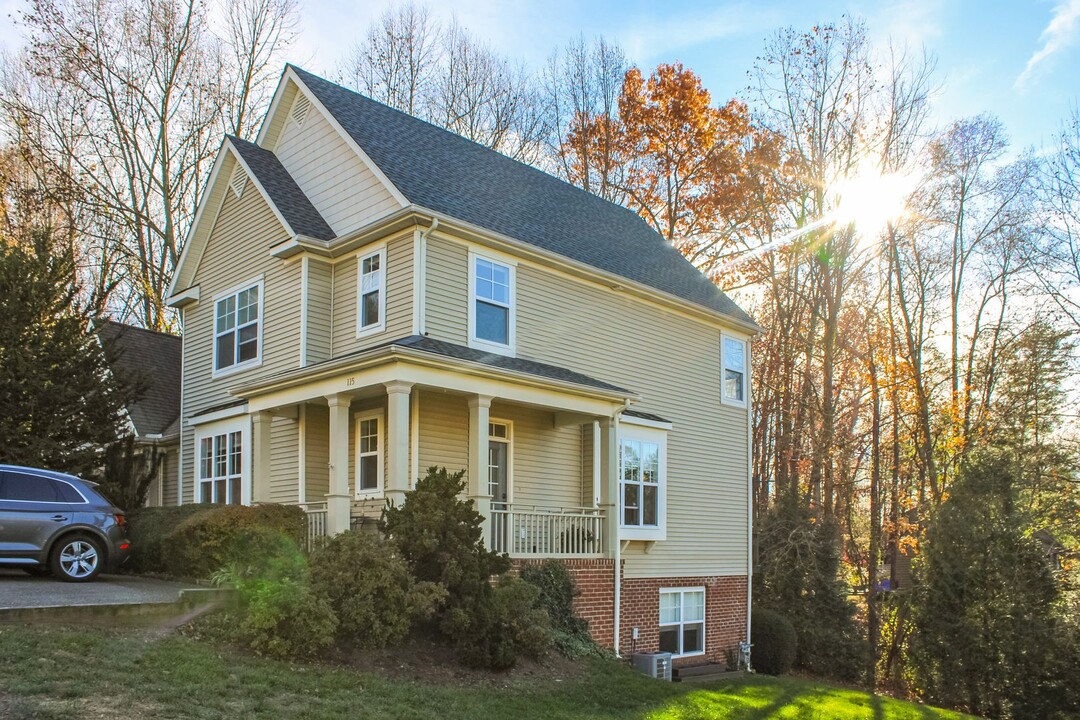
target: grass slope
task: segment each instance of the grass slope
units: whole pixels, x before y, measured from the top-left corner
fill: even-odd
[[[248,656],[183,637],[132,631],[32,627],[0,629],[0,717],[18,719],[131,718],[391,718],[414,719],[456,718],[571,719],[639,718],[643,720],[724,720],[807,719],[930,720],[964,717],[957,714],[803,680],[757,677],[702,686],[655,682],[614,663],[596,661],[575,667],[575,676],[557,680],[524,680],[478,686],[431,685],[359,673],[354,670],[316,665],[292,665]]]

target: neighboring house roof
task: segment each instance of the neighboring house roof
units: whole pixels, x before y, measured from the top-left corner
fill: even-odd
[[[382,104],[298,68],[289,67],[409,203],[509,236],[537,247],[651,287],[750,324],[754,321],[636,213],[460,136]]]
[[[335,237],[335,233],[288,172],[274,153],[257,145],[234,136],[226,136],[294,232],[314,238],[327,241]]]
[[[144,387],[140,397],[128,406],[128,414],[138,436],[158,435],[169,437],[178,433],[181,395],[182,342],[180,336],[148,330],[108,320],[98,328],[99,337],[108,351],[113,373],[128,378],[137,378]]]

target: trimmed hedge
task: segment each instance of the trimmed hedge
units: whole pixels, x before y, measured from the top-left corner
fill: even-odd
[[[793,624],[784,616],[774,611],[762,608],[754,608],[752,612],[751,625],[751,633],[753,645],[752,654],[753,670],[770,675],[783,675],[790,671],[795,661],[798,647],[797,634]]]
[[[189,578],[206,578],[227,564],[230,552],[244,531],[253,528],[275,530],[299,545],[306,539],[307,523],[305,512],[297,506],[269,504],[251,506],[195,504],[176,507],[144,508],[133,513],[129,523],[129,535],[132,545],[131,569],[137,572],[154,572]]]
[[[168,535],[181,523],[193,515],[215,509],[218,506],[210,504],[188,504],[180,506],[145,507],[134,510],[128,516],[127,534],[131,543],[131,553],[125,569],[137,573],[151,573],[168,574],[169,570],[166,566],[166,548],[170,547],[166,542]]]

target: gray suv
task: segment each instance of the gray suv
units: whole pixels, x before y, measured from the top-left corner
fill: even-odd
[[[45,470],[0,464],[0,564],[21,567],[33,574],[51,573],[61,580],[79,582],[91,580],[104,570],[116,568],[127,559],[130,547],[126,534],[126,516],[96,490],[96,484],[71,475]]]

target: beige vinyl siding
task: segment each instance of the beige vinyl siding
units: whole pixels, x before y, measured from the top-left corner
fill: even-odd
[[[747,410],[720,403],[720,331],[715,327],[601,285],[577,279],[522,261],[517,268],[517,356],[565,367],[640,393],[643,399],[635,408],[662,416],[675,424],[668,436],[667,495],[667,540],[656,544],[645,554],[646,544],[633,541],[625,554],[627,577],[747,574]],[[433,338],[461,343],[466,342],[467,276],[467,248],[443,238],[429,242],[427,330]]]
[[[271,445],[270,450],[271,472],[270,497],[272,502],[292,504],[299,501],[298,491],[299,443],[299,424],[297,419],[274,417],[271,424]]]
[[[372,249],[365,249],[336,263],[334,267],[333,296],[333,356],[339,356],[404,337],[412,334],[413,306],[413,237],[411,233],[390,240],[386,246],[385,330],[357,338],[358,286],[359,257],[367,255]]]
[[[305,446],[305,466],[306,502],[315,503],[326,502],[326,496],[329,492],[329,414],[328,407],[324,405],[307,404],[305,408],[304,430]]]
[[[433,235],[427,239],[426,288],[426,328],[430,336],[459,344],[467,344],[468,251],[465,246]]]
[[[184,502],[193,502],[194,454],[194,429],[188,421],[201,410],[236,401],[229,388],[299,366],[299,315],[301,268],[299,262],[287,262],[269,255],[268,248],[289,236],[256,188],[249,183],[241,198],[228,192],[195,274],[194,283],[200,286],[201,301],[183,309],[184,340],[183,344],[184,366],[182,435]],[[263,279],[263,300],[261,365],[218,377],[213,377],[214,296],[259,278]]]
[[[267,148],[273,151],[289,119],[289,115],[299,89],[294,82],[288,82],[281,94],[277,111],[272,115],[267,115],[264,121],[267,125],[263,137]]]
[[[445,467],[451,472],[468,469],[468,441],[469,411],[466,398],[460,395],[425,390],[420,393],[419,403],[420,431],[418,452],[419,458],[419,471],[422,477],[431,466]]]
[[[490,417],[492,421],[507,420],[513,423],[512,434],[511,491],[513,504],[517,507],[539,506],[549,508],[570,508],[579,506],[581,493],[581,465],[582,451],[579,425],[553,427],[553,413],[497,401],[492,403]]]
[[[305,365],[331,359],[333,304],[333,267],[330,263],[322,262],[313,258],[307,258],[307,296],[305,325],[307,334]]]
[[[275,147],[275,152],[283,165],[337,235],[345,234],[399,208],[397,202],[375,174],[370,170],[319,110],[312,104],[301,127],[291,118],[287,120]]]

